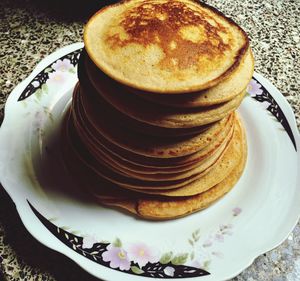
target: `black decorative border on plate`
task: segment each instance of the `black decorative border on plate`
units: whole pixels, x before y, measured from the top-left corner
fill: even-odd
[[[297,148],[295,139],[293,133],[285,115],[284,114],[282,110],[276,101],[266,89],[260,82],[260,81],[253,77],[253,80],[257,82],[260,86],[262,90],[262,94],[258,94],[254,96],[250,96],[259,102],[265,102],[265,101],[269,103],[269,105],[267,109],[281,124],[284,128],[292,142],[295,149],[297,152]]]
[[[110,262],[103,261],[102,254],[107,251],[107,247],[112,243],[96,243],[90,248],[83,248],[83,237],[78,236],[71,233],[59,227],[58,227],[48,220],[37,211],[27,199],[27,201],[30,207],[33,212],[43,225],[57,238],[63,243],[67,246],[72,249],[79,254],[99,264],[121,272],[142,276],[146,277],[157,278],[163,278],[167,279],[174,278],[184,278],[199,277],[203,276],[210,275],[210,273],[202,269],[184,265],[176,265],[170,262],[164,263],[159,262],[153,263],[148,262],[146,265],[139,269],[138,265],[131,260],[130,269],[128,270],[121,270],[118,268],[114,268],[110,267]],[[174,271],[172,275],[168,274],[168,268],[172,268]]]
[[[65,59],[69,59],[71,64],[74,66],[78,65],[79,58],[82,51],[82,48],[81,48],[65,55],[58,59],[54,62],[51,63],[34,77],[32,80],[26,87],[23,91],[18,99],[18,101],[22,101],[30,96],[36,92],[37,90],[42,88],[42,85],[46,83],[46,82],[49,78],[49,73],[56,71],[50,67],[61,58],[61,60]],[[34,82],[36,82],[37,86],[34,86]]]

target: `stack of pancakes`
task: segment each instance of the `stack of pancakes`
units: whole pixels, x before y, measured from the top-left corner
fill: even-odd
[[[247,36],[241,28],[212,7],[190,0],[159,0],[153,1],[129,0],[104,8],[94,15],[86,25],[84,36],[85,47],[78,66],[79,81],[74,90],[71,109],[65,124],[63,134],[65,163],[80,181],[81,185],[101,203],[125,209],[144,218],[159,219],[170,219],[186,215],[206,207],[229,191],[242,174],[247,156],[246,139],[241,121],[235,111],[242,101],[248,83],[252,77],[254,62]]]

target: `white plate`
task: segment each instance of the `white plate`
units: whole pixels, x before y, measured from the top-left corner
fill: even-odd
[[[16,87],[9,97],[5,109],[5,118],[0,131],[0,181],[15,203],[20,216],[26,228],[35,238],[48,247],[62,253],[78,263],[81,267],[95,276],[107,280],[131,280],[171,278],[188,278],[194,280],[222,280],[232,278],[252,263],[256,257],[280,244],[288,235],[296,224],[300,213],[299,164],[299,134],[291,108],[276,88],[259,74],[255,74],[249,89],[249,95],[244,100],[239,110],[246,128],[249,152],[245,172],[233,190],[228,194],[210,207],[187,217],[171,221],[159,222],[144,221],[120,211],[100,206],[91,201],[76,190],[76,184],[63,168],[60,156],[59,141],[60,124],[71,99],[72,90],[77,80],[76,67],[83,43],[78,43],[66,47],[50,55],[40,63],[29,77]]]

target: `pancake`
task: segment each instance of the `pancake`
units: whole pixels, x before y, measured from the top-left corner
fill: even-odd
[[[66,170],[69,174],[76,182],[76,186],[74,186],[74,189],[78,187],[78,191],[85,193],[93,191],[96,186],[98,191],[102,190],[101,191],[101,197],[106,199],[110,198],[110,199],[114,198],[123,199],[135,198],[136,195],[140,196],[140,193],[132,192],[119,187],[107,181],[103,178],[98,177],[94,172],[85,165],[83,165],[77,153],[74,153],[70,145],[69,131],[70,123],[70,114],[67,114],[62,127],[61,136],[61,151],[63,159],[64,166]]]
[[[235,112],[245,96],[245,89],[253,74],[254,60],[247,35],[238,25],[210,6],[193,0],[125,0],[101,9],[87,23],[84,30],[84,49],[80,57],[78,67],[78,82],[74,90],[72,102],[62,128],[62,153],[65,165],[83,193],[88,193],[90,197],[101,204],[119,208],[145,219],[160,220],[178,218],[205,208],[226,194],[236,184],[244,169],[247,156],[247,147],[245,133],[241,121]]]
[[[71,153],[76,155],[76,157],[80,160],[81,164],[86,166],[87,168],[91,170],[101,178],[103,178],[121,187],[129,189],[135,189],[139,190],[150,189],[162,190],[178,188],[184,186],[193,181],[201,177],[209,171],[213,165],[208,168],[202,172],[195,175],[190,176],[186,178],[177,180],[168,180],[159,182],[157,181],[148,181],[137,179],[132,178],[118,172],[115,172],[114,169],[106,164],[100,159],[96,159],[91,155],[88,152],[76,133],[72,124],[69,119],[69,126],[67,135],[68,145],[70,147]]]
[[[101,142],[106,141],[108,147],[112,144],[120,148],[143,156],[161,158],[170,158],[183,156],[191,154],[205,148],[225,127],[228,123],[229,116],[223,119],[205,131],[193,136],[189,136],[168,138],[151,137],[136,133],[120,126],[120,124],[114,122],[114,120],[105,118],[105,110],[103,107],[101,114],[103,115],[95,120],[89,120],[85,119],[84,124],[89,123],[92,127],[92,135],[94,134],[96,140],[101,138]],[[83,103],[81,99],[80,91],[76,90],[74,91],[73,108],[72,113],[74,116],[75,120],[81,117],[94,117],[98,115],[94,114],[89,114],[93,109],[88,107],[88,105],[84,104],[84,108],[82,108]]]
[[[223,138],[220,142],[214,143],[214,146],[211,145],[203,151],[193,154],[189,162],[183,163],[180,162],[182,157],[178,160],[179,164],[174,163],[170,166],[154,166],[148,167],[136,162],[128,161],[128,159],[123,158],[116,154],[108,150],[104,147],[99,146],[95,147],[95,143],[89,142],[87,138],[80,133],[80,138],[85,139],[86,148],[93,154],[97,157],[103,155],[113,165],[120,166],[125,169],[131,171],[139,173],[148,174],[171,174],[190,170],[198,165],[199,162],[204,161],[209,158],[215,154],[220,152],[228,143],[232,134],[230,132],[223,141]]]
[[[141,180],[132,178],[118,172],[114,171],[114,169],[103,163],[102,159],[96,159],[91,155],[88,152],[76,133],[72,125],[72,122],[69,122],[70,129],[69,144],[74,154],[77,154],[83,165],[85,165],[100,177],[104,178],[109,181],[124,188],[135,190],[145,193],[157,193],[169,196],[187,196],[196,193],[199,189],[199,184],[195,186],[194,181],[204,179],[201,181],[207,188],[207,184],[217,184],[227,172],[228,174],[235,164],[236,159],[241,151],[237,151],[239,144],[236,139],[239,131],[235,130],[233,139],[229,142],[228,146],[225,150],[223,157],[221,157],[212,165],[202,172],[183,179],[162,181],[163,182]],[[217,170],[219,174],[217,176],[209,172],[217,166],[218,166]],[[208,172],[211,176],[205,177]],[[185,187],[181,189],[180,187]],[[232,160],[230,156],[232,156]]]
[[[238,164],[240,160],[247,151],[242,150],[247,148],[243,147],[244,137],[245,137],[242,131],[241,125],[238,120],[234,132],[233,138],[229,144],[225,152],[209,170],[201,176],[185,185],[179,188],[167,190],[161,190],[143,189],[138,191],[143,193],[160,195],[172,197],[192,196],[203,192],[207,190],[213,186],[217,184],[226,178],[230,173]],[[127,187],[133,190],[137,190],[138,189]]]
[[[243,153],[239,163],[224,180],[206,191],[193,196],[173,198],[159,197],[151,195],[145,195],[120,188],[102,178],[95,177],[94,173],[79,163],[78,159],[74,153],[70,151],[70,147],[66,137],[66,132],[64,131],[63,143],[62,145],[64,158],[68,169],[73,177],[75,176],[78,180],[77,182],[82,192],[89,192],[99,203],[113,207],[117,207],[126,210],[143,218],[148,219],[171,219],[187,215],[207,207],[228,192],[238,180],[244,168],[246,160],[246,140],[244,135],[242,135],[242,149]],[[65,127],[70,123],[67,121]]]
[[[201,157],[196,158],[194,162],[183,165],[178,166],[174,165],[170,168],[155,167],[151,168],[146,167],[131,163],[115,156],[115,155],[104,149],[102,149],[98,146],[94,148],[94,143],[89,142],[90,138],[83,138],[85,139],[84,143],[91,154],[95,156],[95,158],[101,158],[104,162],[122,172],[133,177],[137,177],[143,179],[152,179],[166,177],[175,176],[179,174],[181,175],[185,172],[188,173],[192,172],[196,167],[199,173],[207,167],[219,157],[227,145],[231,138],[232,133],[231,131],[222,142],[217,146],[209,151]],[[82,138],[82,134],[78,137]],[[203,168],[200,171],[200,166]]]
[[[112,207],[117,207],[128,211],[144,219],[159,220],[165,220],[179,218],[201,210],[206,208],[222,197],[231,190],[238,181],[243,171],[246,159],[243,159],[235,169],[221,182],[205,192],[192,196],[184,198],[171,198],[170,200],[161,198],[155,199],[156,198],[142,199],[125,199],[105,198],[94,195],[99,203]]]
[[[205,89],[214,86],[230,75],[239,65],[248,48],[249,42],[246,34],[238,25],[215,9],[203,3],[189,0],[174,1],[166,0],[147,1],[137,0],[130,0],[109,6],[97,12],[88,22],[84,31],[84,42],[89,56],[102,71],[117,81],[134,88],[150,92],[167,93],[183,93]]]
[[[207,169],[213,166],[213,165],[222,154],[225,148],[225,145],[223,149],[218,150],[215,154],[208,158],[193,165],[192,167],[185,171],[181,171],[174,173],[160,173],[158,172],[154,174],[148,174],[142,173],[138,171],[133,171],[117,164],[111,161],[103,155],[101,155],[101,160],[116,173],[119,173],[132,178],[139,179],[147,181],[167,181],[183,179],[199,174],[203,174],[204,171],[209,171]]]
[[[121,156],[117,151],[110,150],[114,148],[107,149],[105,145],[98,140],[100,139],[95,140],[85,129],[82,122],[78,121],[75,126],[78,134],[81,139],[90,153],[96,157],[103,157],[114,166],[120,166],[127,170],[139,173],[148,174],[170,174],[187,171],[193,169],[201,162],[211,157],[215,154],[220,152],[228,143],[231,136],[232,126],[229,127],[222,131],[216,139],[204,149],[193,154],[185,157],[171,158],[172,163],[162,163],[168,166],[158,165],[161,159],[149,158],[158,162],[156,163],[152,162],[152,166],[145,166],[144,161],[142,164],[133,160],[128,160],[127,156],[135,157],[133,154],[129,154]]]
[[[85,98],[85,103],[87,103],[94,107],[93,112],[88,113],[100,113],[102,108],[109,112],[114,118],[117,122],[121,122],[123,126],[140,133],[155,136],[165,137],[180,136],[190,135],[198,133],[204,131],[214,124],[213,123],[205,125],[188,128],[171,128],[161,127],[156,125],[152,125],[138,120],[131,117],[117,110],[109,103],[99,95],[97,91],[92,84],[85,70],[84,59],[86,55],[84,50],[80,58],[78,67],[78,71],[80,83],[81,92]],[[104,74],[101,72],[100,76]],[[107,83],[104,80],[103,83]],[[95,79],[98,80],[98,78]]]
[[[113,80],[104,75],[101,74],[86,56],[85,60],[86,64],[85,69],[80,68],[79,77],[79,81],[84,81],[84,71],[86,70],[88,76],[93,86],[102,97],[110,104],[119,111],[131,118],[141,122],[160,127],[173,128],[189,128],[206,125],[220,120],[238,107],[244,98],[244,91],[229,101],[216,105],[193,108],[186,108],[176,109],[166,106],[155,104],[130,93]]]
[[[112,157],[116,160],[122,162],[126,165],[132,165],[138,169],[142,168],[147,171],[151,172],[157,170],[169,172],[171,170],[180,170],[184,167],[187,167],[200,161],[209,156],[223,144],[221,143],[229,141],[227,137],[233,125],[234,118],[234,114],[229,116],[221,130],[217,131],[213,137],[210,142],[197,152],[185,156],[168,158],[157,158],[140,155],[122,148],[108,141],[99,134],[93,136],[93,129],[87,119],[77,111],[77,107],[76,98],[74,98],[72,112],[74,122],[77,132],[81,139],[85,144],[87,149],[93,154],[97,154],[98,152],[102,152],[106,155]]]
[[[120,208],[128,211],[145,219],[162,220],[179,218],[206,208],[230,191],[238,181],[243,172],[246,162],[247,156],[246,139],[243,131],[243,138],[242,146],[243,154],[238,164],[225,179],[211,188],[199,194],[193,196],[176,198],[153,197],[145,198],[147,197],[141,198],[132,193],[132,198],[129,199],[124,196],[103,196],[93,192],[93,196],[102,204]]]
[[[204,158],[197,162],[182,168],[178,168],[177,171],[167,170],[162,173],[158,167],[155,173],[143,173],[143,171],[136,169],[128,168],[128,165],[123,165],[119,162],[111,159],[112,158],[98,150],[97,152],[89,151],[93,155],[95,159],[99,159],[108,167],[116,173],[118,173],[124,176],[147,181],[167,181],[183,179],[202,173],[213,165],[217,160],[223,153],[227,145],[231,138],[232,134],[230,133],[227,139],[221,144],[219,148],[214,151],[209,156]],[[93,168],[93,170],[97,170],[97,163]]]
[[[240,66],[227,78],[215,86],[205,90],[199,92],[193,93],[188,93],[184,95],[174,95],[148,94],[140,93],[139,96],[146,99],[156,103],[173,107],[180,108],[191,108],[205,106],[209,106],[218,104],[223,103],[232,99],[241,93],[245,91],[246,88],[252,77],[254,70],[254,60],[253,55],[251,50],[249,50]],[[138,94],[138,90],[134,92]]]

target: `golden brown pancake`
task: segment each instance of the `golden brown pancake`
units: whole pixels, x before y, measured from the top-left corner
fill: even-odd
[[[130,176],[135,177],[142,179],[151,179],[162,178],[167,179],[171,177],[181,176],[181,177],[185,174],[182,172],[191,173],[195,173],[196,167],[199,173],[204,170],[208,167],[220,156],[230,140],[232,135],[231,131],[226,138],[221,142],[219,146],[207,153],[203,157],[199,157],[194,161],[190,164],[177,166],[173,165],[172,167],[167,169],[163,167],[150,168],[131,163],[115,156],[115,155],[110,153],[106,150],[98,147],[95,150],[92,143],[87,143],[89,139],[85,137],[84,142],[86,147],[92,155],[103,160],[106,163],[116,169]],[[79,136],[82,138],[82,135]]]
[[[182,108],[178,109],[162,105],[154,104],[148,101],[130,93],[114,81],[103,75],[99,75],[99,72],[87,57],[86,59],[86,70],[91,83],[100,95],[112,106],[125,115],[140,122],[146,123],[153,126],[171,128],[191,128],[206,125],[220,120],[238,107],[244,98],[244,91],[229,101],[216,105],[193,108]],[[81,78],[84,71],[80,70],[79,77],[80,81],[85,80]]]
[[[83,192],[88,192],[97,202],[122,209],[141,217],[154,220],[177,218],[205,208],[228,192],[238,180],[244,168],[247,156],[246,139],[242,124],[235,111],[243,99],[246,87],[253,73],[254,61],[247,36],[241,28],[214,8],[195,0],[126,0],[102,9],[89,20],[84,31],[85,50],[81,55],[78,67],[79,82],[74,91],[70,111],[63,126],[62,139],[62,152],[66,166],[77,180]]]
[[[98,141],[100,139],[94,140],[92,135],[88,133],[79,119],[75,126],[78,134],[84,144],[91,154],[98,158],[104,157],[110,163],[114,166],[119,166],[127,170],[144,174],[172,174],[180,172],[188,171],[196,167],[200,163],[221,152],[228,143],[231,136],[231,126],[222,131],[214,141],[202,150],[190,155],[183,157],[171,158],[172,162],[166,163],[162,163],[168,166],[163,166],[158,161],[164,159],[156,159],[157,163],[152,162],[152,166],[145,166],[145,162],[141,163],[133,161],[132,158],[128,159],[127,156],[134,156],[134,154],[126,154],[122,156],[119,155],[118,151],[114,151],[111,146],[108,150],[104,144]],[[155,159],[154,157],[149,159]]]
[[[90,104],[96,109],[93,111],[100,115],[103,107],[112,115],[113,115],[116,122],[122,123],[123,126],[140,133],[155,136],[165,137],[180,136],[190,135],[198,133],[204,131],[214,124],[212,123],[205,125],[188,128],[169,128],[157,126],[142,122],[129,116],[124,114],[113,107],[110,103],[106,102],[93,86],[88,75],[87,75],[84,62],[86,55],[85,51],[83,51],[80,57],[78,67],[78,73],[80,84],[81,91],[85,97],[85,101]],[[96,79],[97,80],[101,81],[101,76],[105,75],[101,71]],[[107,82],[103,81],[103,83],[116,83],[107,77],[106,78],[110,80]]]
[[[188,93],[184,95],[174,95],[148,94],[136,92],[141,98],[144,98],[153,102],[160,104],[178,108],[190,108],[208,106],[214,105],[218,104],[223,103],[232,99],[241,93],[246,91],[245,90],[252,77],[254,70],[254,60],[253,55],[251,50],[249,49],[243,61],[237,69],[231,75],[221,82],[213,87],[194,93]]]
[[[198,163],[204,161],[209,158],[216,154],[220,153],[223,147],[227,145],[231,136],[231,132],[224,140],[217,144],[207,151],[203,151],[200,156],[200,152],[193,154],[194,160],[186,163],[180,164],[173,163],[173,165],[169,166],[157,166],[147,167],[138,163],[125,159],[109,151],[104,148],[99,146],[95,149],[93,143],[89,143],[85,142],[87,149],[98,158],[98,155],[103,155],[111,163],[121,167],[127,170],[139,173],[146,174],[172,174],[180,172],[188,171],[196,167]],[[183,160],[181,159],[177,162],[181,161]],[[82,139],[82,134],[80,136]]]
[[[234,133],[233,138],[229,144],[222,157],[220,157],[207,173],[195,180],[186,185],[176,189],[160,191],[156,190],[150,190],[143,189],[141,192],[149,194],[157,194],[165,196],[173,197],[190,196],[198,194],[207,190],[216,184],[222,181],[238,164],[243,155],[247,153],[244,149],[246,148],[241,145],[245,142],[244,137],[245,137],[242,131],[243,130],[239,121],[236,124]]]
[[[75,181],[82,192],[86,194],[93,191],[96,186],[98,191],[102,190],[101,191],[101,197],[106,199],[110,199],[118,197],[120,199],[126,199],[133,198],[137,195],[140,196],[140,194],[138,193],[123,189],[107,181],[103,178],[98,177],[94,172],[85,165],[82,164],[81,160],[78,156],[78,153],[74,153],[70,145],[69,129],[70,125],[70,114],[67,114],[62,127],[61,142],[61,148],[65,169],[69,172],[71,177],[75,179]],[[74,190],[76,187],[74,185]]]
[[[84,124],[88,122],[93,126],[93,134],[96,134],[95,140],[100,139],[102,143],[105,138],[109,145],[111,143],[133,153],[148,157],[165,158],[170,158],[188,155],[198,151],[211,143],[215,136],[217,136],[225,127],[230,116],[221,120],[221,121],[212,126],[204,132],[191,136],[167,138],[152,137],[139,134],[122,127],[120,124],[114,123],[112,119],[105,119],[105,108],[102,111],[103,116],[98,118],[95,120],[85,120]],[[85,116],[91,118],[97,116],[97,114],[91,114],[93,108],[80,101],[82,96],[79,91],[75,91],[73,102],[74,104],[72,113],[75,119],[81,116]],[[79,112],[77,114],[76,107]]]
[[[193,194],[199,190],[199,184],[195,190],[195,180],[199,180],[204,179],[200,182],[207,185],[210,184],[215,184],[222,179],[227,172],[228,174],[235,164],[235,161],[241,151],[237,151],[239,143],[237,142],[236,138],[238,138],[238,132],[234,131],[234,136],[226,148],[223,156],[205,170],[204,171],[193,175],[183,179],[175,180],[174,179],[159,182],[157,181],[150,181],[136,179],[129,177],[122,173],[115,171],[111,166],[105,165],[103,161],[89,154],[84,145],[80,140],[76,132],[73,127],[71,122],[69,122],[70,129],[69,136],[69,145],[73,151],[74,154],[77,154],[82,163],[95,172],[99,176],[122,187],[130,189],[139,190],[144,193],[152,193],[152,189],[156,193],[163,194],[167,196],[172,192],[173,195],[173,191],[169,189],[175,189],[174,196],[187,196]],[[212,172],[208,178],[204,176],[211,171],[217,165],[219,174],[216,177]],[[185,186],[184,190],[178,188]]]
[[[148,174],[142,173],[138,171],[133,171],[117,164],[112,162],[103,155],[101,155],[101,160],[115,172],[122,174],[128,177],[148,181],[166,181],[184,179],[204,172],[213,165],[222,154],[223,150],[220,149],[210,157],[193,165],[192,167],[185,171],[181,171],[174,173],[160,173],[158,172],[154,174]]]
[[[168,181],[188,178],[194,175],[199,174],[203,172],[212,166],[222,154],[231,138],[232,134],[231,132],[224,142],[218,148],[208,155],[208,157],[204,157],[194,163],[190,165],[177,168],[177,171],[171,170],[163,170],[157,167],[155,171],[144,173],[143,169],[133,169],[127,165],[123,165],[121,161],[116,161],[108,155],[104,153],[100,150],[89,150],[89,152],[93,155],[95,159],[99,159],[108,167],[116,173],[118,173],[124,176],[147,181]],[[89,145],[85,141],[84,144],[88,150]],[[97,171],[97,164],[92,168]]]
[[[80,111],[80,105],[78,109],[78,104],[80,101],[76,92],[80,88],[76,88],[74,94],[72,113],[75,122],[75,126],[81,139],[85,144],[87,149],[93,154],[100,152],[104,153],[106,156],[113,157],[114,160],[120,161],[126,166],[130,165],[138,169],[142,167],[144,171],[151,173],[158,170],[167,172],[174,171],[182,171],[183,167],[187,168],[208,157],[214,153],[224,142],[228,142],[228,135],[233,125],[234,115],[230,115],[227,119],[222,129],[217,131],[213,136],[209,143],[200,150],[194,153],[185,156],[168,158],[157,158],[140,155],[130,151],[128,151],[110,142],[101,136],[101,134],[95,134],[95,129],[90,124],[88,119],[84,118],[84,114],[82,115]]]
[[[80,140],[76,132],[73,127],[71,120],[69,120],[68,124],[69,126],[67,136],[68,134],[68,145],[70,148],[72,154],[75,154],[78,159],[80,159],[81,164],[86,166],[87,168],[91,170],[100,177],[113,183],[125,188],[134,189],[154,189],[161,190],[177,188],[181,187],[191,182],[207,173],[213,165],[208,168],[202,172],[188,177],[183,179],[173,180],[167,180],[159,182],[157,181],[149,181],[137,179],[129,177],[122,173],[115,171],[112,167],[107,165],[100,159],[95,159],[86,149],[84,145]]]
[[[193,196],[180,198],[171,198],[170,200],[162,198],[125,199],[105,198],[95,195],[94,196],[98,201],[98,202],[111,207],[118,207],[145,219],[158,220],[164,220],[178,218],[182,217],[201,210],[208,207],[213,203],[222,197],[232,189],[239,179],[242,174],[245,164],[245,159],[243,159],[235,169],[224,180],[205,192]]]
[[[237,165],[224,180],[207,190],[199,194],[191,196],[175,198],[155,197],[140,197],[133,193],[131,194],[132,198],[129,198],[120,194],[114,197],[113,192],[111,196],[104,196],[92,190],[96,190],[95,186],[90,190],[100,203],[107,205],[118,207],[126,210],[143,218],[156,220],[171,219],[181,217],[203,209],[209,206],[214,202],[219,199],[232,189],[241,176],[245,166],[247,157],[247,150],[246,139],[243,131],[241,131],[242,149],[243,153]]]
[[[164,219],[171,219],[187,215],[207,207],[228,192],[238,180],[244,168],[247,156],[246,149],[246,141],[244,133],[242,131],[242,149],[243,153],[239,163],[224,180],[206,191],[193,196],[173,198],[159,197],[151,195],[143,195],[137,192],[133,192],[129,190],[125,190],[98,177],[84,166],[79,163],[80,161],[73,152],[70,152],[70,146],[64,132],[63,143],[63,152],[67,167],[71,171],[72,175],[77,177],[82,191],[91,193],[96,200],[102,204],[121,208],[144,218],[157,220]]]
[[[242,148],[241,142],[242,144],[241,128],[237,128],[234,132],[233,138],[229,144],[223,155],[217,160],[213,166],[208,170],[200,176],[196,177],[194,181],[189,181],[185,186],[179,187],[173,189],[165,190],[143,189],[138,191],[143,193],[160,195],[172,197],[191,196],[205,191],[211,187],[222,181],[234,168],[238,163],[244,152]],[[137,189],[125,186],[133,190]]]
[[[151,92],[166,93],[183,93],[205,89],[214,86],[223,80],[238,67],[249,45],[247,36],[241,28],[214,8],[197,1],[185,0],[158,0],[154,1],[130,0],[109,6],[97,12],[88,22],[84,31],[84,41],[88,54],[97,66],[105,73],[117,81],[131,87]]]

